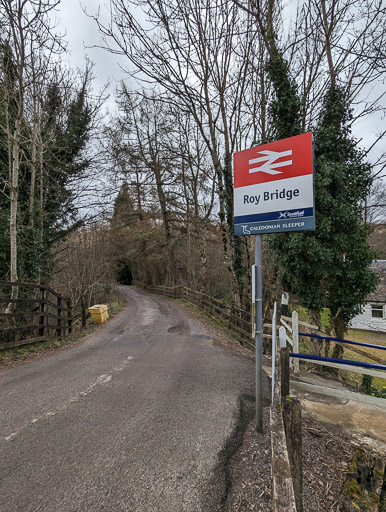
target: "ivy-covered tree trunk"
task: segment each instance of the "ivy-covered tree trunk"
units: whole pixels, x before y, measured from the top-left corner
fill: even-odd
[[[196,236],[198,240],[200,251],[200,260],[201,264],[200,269],[200,278],[202,289],[204,293],[208,293],[209,289],[208,288],[208,266],[207,249],[206,228],[196,230]]]
[[[318,326],[318,330],[322,329],[321,328],[321,313],[319,309],[312,308],[308,308],[308,317],[309,323],[313,325]],[[315,338],[311,338],[311,351],[313,355],[321,356],[322,352],[323,346],[321,341],[319,339]]]
[[[244,250],[242,239],[238,236],[234,236],[233,231],[233,211],[234,207],[233,202],[233,188],[232,169],[231,156],[229,155],[225,158],[225,163],[223,171],[224,178],[226,217],[228,234],[232,264],[230,269],[232,273],[233,293],[234,302],[237,307],[242,307],[243,296],[244,280],[246,271],[243,260]]]
[[[334,328],[335,334],[337,338],[344,339],[345,334],[347,326],[346,326],[344,321],[343,318],[339,317],[334,321]],[[343,355],[344,351],[344,350],[343,346],[337,343],[335,343],[333,350],[332,357],[341,359]]]

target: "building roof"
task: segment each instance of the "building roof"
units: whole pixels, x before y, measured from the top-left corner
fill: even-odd
[[[369,294],[366,298],[366,302],[382,302],[386,303],[386,260],[376,260],[371,264],[370,268],[378,274],[380,281],[375,291]]]

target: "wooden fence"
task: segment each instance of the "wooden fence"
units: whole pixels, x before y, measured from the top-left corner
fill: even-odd
[[[61,337],[71,333],[74,319],[74,312],[70,300],[57,293],[46,285],[29,283],[0,281],[0,349],[16,347],[45,340],[49,337]],[[12,288],[18,288],[17,298],[10,298]]]
[[[96,282],[89,286],[84,296],[75,304],[70,300],[44,284],[39,284],[18,282],[0,281],[0,350],[16,347],[32,343],[44,341],[51,338],[63,337],[72,333],[74,329],[85,327],[91,316],[88,310],[91,303],[103,302],[109,304],[111,292],[119,295],[115,286]],[[10,298],[14,287],[17,287],[17,298]]]
[[[273,389],[272,403],[270,407],[270,421],[272,464],[271,471],[273,512],[303,512],[303,491],[302,448],[302,429],[301,406],[300,402],[289,395],[289,349],[285,347],[279,351],[273,350],[272,359],[276,358],[275,370],[272,375]]]

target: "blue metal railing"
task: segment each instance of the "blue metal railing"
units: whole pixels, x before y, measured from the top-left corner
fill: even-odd
[[[386,350],[386,346],[377,345],[359,342],[337,338],[315,334],[314,334],[299,332],[298,335],[301,336],[319,339],[323,340],[334,341],[341,343],[349,344],[354,345],[370,348],[382,350]]]
[[[366,368],[386,371],[386,365],[382,365],[364,362],[353,361],[351,360],[339,359],[312,355],[297,353],[290,352],[290,357],[298,358],[300,359],[317,360],[321,361],[337,363],[346,365],[350,366],[354,366]]]

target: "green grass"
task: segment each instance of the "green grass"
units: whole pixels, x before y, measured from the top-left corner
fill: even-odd
[[[345,338],[349,340],[367,343],[377,345],[381,345],[386,346],[386,339],[384,333],[364,331],[349,330]],[[340,379],[347,384],[359,390],[362,384],[362,374],[357,373],[347,370],[340,370],[339,375]],[[368,357],[350,350],[350,344],[344,347],[343,359],[373,363],[378,364]],[[370,392],[376,396],[386,397],[386,379],[378,378],[374,378],[372,384],[374,388]],[[309,338],[304,338],[300,337],[299,342],[299,351],[303,353],[311,354],[311,342]],[[373,355],[385,360],[385,352],[377,349],[373,349],[365,347],[353,347],[368,353],[369,356]],[[335,344],[331,341],[327,356],[331,358]],[[325,349],[326,345],[323,341],[323,346],[322,355],[325,356]],[[324,367],[318,365],[319,370]]]
[[[308,310],[305,308],[301,306],[297,305],[290,305],[289,308],[290,312],[289,315],[290,317],[292,315],[292,311],[297,311],[299,316],[299,320],[306,322],[309,322],[308,314]],[[324,331],[328,328],[330,320],[330,313],[329,309],[325,308],[321,311],[321,322],[322,330]]]
[[[376,332],[361,330],[355,330],[349,329],[345,337],[346,339],[370,344],[386,346],[386,337],[385,333]],[[362,384],[362,374],[355,373],[350,371],[340,370],[339,375],[341,380],[359,390]],[[373,388],[370,393],[376,396],[386,397],[386,379],[374,378],[372,384]],[[348,344],[344,349],[343,359],[347,359],[355,361],[374,362],[373,360],[355,352],[350,349]],[[309,338],[299,338],[299,352],[308,354],[311,354],[311,342]],[[326,308],[321,311],[321,321],[322,331],[325,332],[329,325],[330,319],[330,311]],[[294,309],[299,313],[299,320],[308,321],[308,314],[307,309],[295,304],[290,310],[291,314]],[[385,352],[383,351],[366,347],[357,347],[371,356],[372,355],[385,359]],[[327,356],[331,357],[335,343],[331,342]],[[325,342],[323,342],[323,348],[322,355],[325,356]],[[303,362],[300,366],[307,366]],[[323,367],[318,366],[319,370]]]
[[[356,330],[349,330],[347,334],[346,338],[350,340],[372,344],[386,346],[386,337],[384,333]],[[355,361],[374,362],[373,360],[365,357],[354,352],[347,347],[344,352],[343,358],[350,359]],[[383,395],[386,388],[386,379],[374,378],[372,384],[377,389],[372,391],[375,394]],[[352,382],[356,387],[360,387],[362,380],[362,376],[359,374],[354,374],[351,372],[344,372],[347,374],[346,378],[350,384]],[[379,358],[385,359],[385,351],[363,347],[357,347],[364,351]]]

